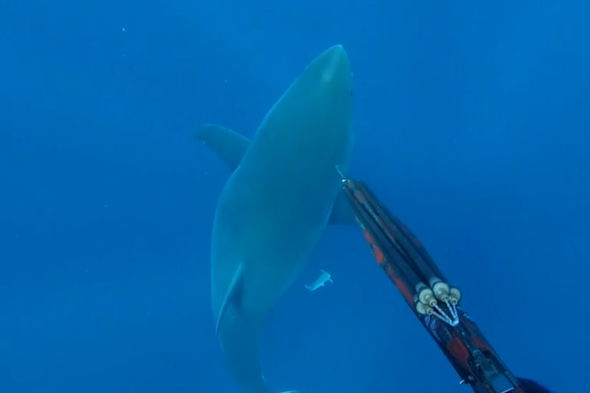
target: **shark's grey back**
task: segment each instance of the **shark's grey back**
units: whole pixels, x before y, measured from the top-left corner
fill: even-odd
[[[212,246],[212,303],[219,339],[235,379],[246,393],[268,393],[257,353],[257,335],[262,320],[300,273],[327,224],[341,186],[336,166],[347,170],[352,149],[352,77],[347,55],[341,46],[335,46],[322,53],[308,66],[267,114],[240,161],[232,158],[227,161],[240,162],[224,188],[216,210]],[[237,138],[235,146],[237,151],[247,145],[247,141]],[[213,145],[223,140],[209,137]]]

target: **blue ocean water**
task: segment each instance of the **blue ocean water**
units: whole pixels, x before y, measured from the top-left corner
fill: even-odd
[[[590,48],[588,44],[590,3],[583,1],[483,1],[297,0],[137,1],[1,0],[0,9],[0,391],[9,393],[140,392],[237,392],[215,338],[209,294],[209,252],[214,206],[229,172],[213,153],[191,138],[198,125],[214,121],[251,136],[267,110],[309,61],[328,47],[341,42],[349,53],[355,76],[355,150],[350,174],[367,182],[423,242],[452,282],[463,290],[464,305],[515,374],[535,379],[559,392],[590,392],[587,370],[590,341],[587,303],[590,221]],[[310,264],[265,324],[260,344],[268,384],[275,390],[300,389],[303,393],[468,392],[372,257],[355,228],[330,228]],[[321,269],[331,272],[334,283],[313,293],[303,288]]]

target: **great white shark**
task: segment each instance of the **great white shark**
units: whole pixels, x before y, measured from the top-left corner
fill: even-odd
[[[211,257],[211,280],[212,304],[217,336],[234,378],[244,393],[268,393],[258,352],[258,335],[263,320],[299,275],[329,224],[353,224],[353,218],[346,201],[340,194],[342,183],[337,168],[347,171],[353,146],[352,112],[353,104],[353,79],[347,53],[340,44],[326,50],[310,63],[266,114],[252,140],[221,126],[209,124],[199,128],[195,137],[212,148],[233,171],[220,196],[214,218]]]

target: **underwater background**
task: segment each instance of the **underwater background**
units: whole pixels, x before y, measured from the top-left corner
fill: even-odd
[[[268,109],[313,58],[333,44],[344,44],[355,74],[355,149],[349,175],[363,179],[420,238],[452,283],[463,290],[463,304],[515,374],[538,380],[556,392],[590,392],[588,353],[590,349],[588,298],[590,215],[590,24],[590,1],[563,1],[255,0],[177,1],[99,0],[0,0],[0,393],[156,392],[238,392],[216,341],[210,301],[209,258],[212,222],[216,201],[230,172],[210,150],[192,138],[198,125],[215,121],[251,137]],[[304,272],[266,321],[261,338],[261,352],[266,378],[273,391],[297,389],[304,393],[469,392],[374,260],[356,227],[330,227]],[[312,293],[302,286],[316,278],[320,268],[331,272],[334,283]]]

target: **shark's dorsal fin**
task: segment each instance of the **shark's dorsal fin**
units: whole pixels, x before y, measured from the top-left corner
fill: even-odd
[[[216,335],[218,335],[220,327],[226,313],[228,306],[237,299],[241,291],[242,280],[243,278],[244,264],[242,261],[238,266],[233,276],[220,308],[220,309],[216,324]]]
[[[210,147],[233,172],[241,162],[250,144],[250,140],[228,128],[213,124],[207,124],[198,128],[195,138]]]
[[[347,197],[340,191],[333,206],[332,212],[329,221],[329,225],[352,225],[356,224],[356,222],[351,208],[349,203],[346,198]]]

